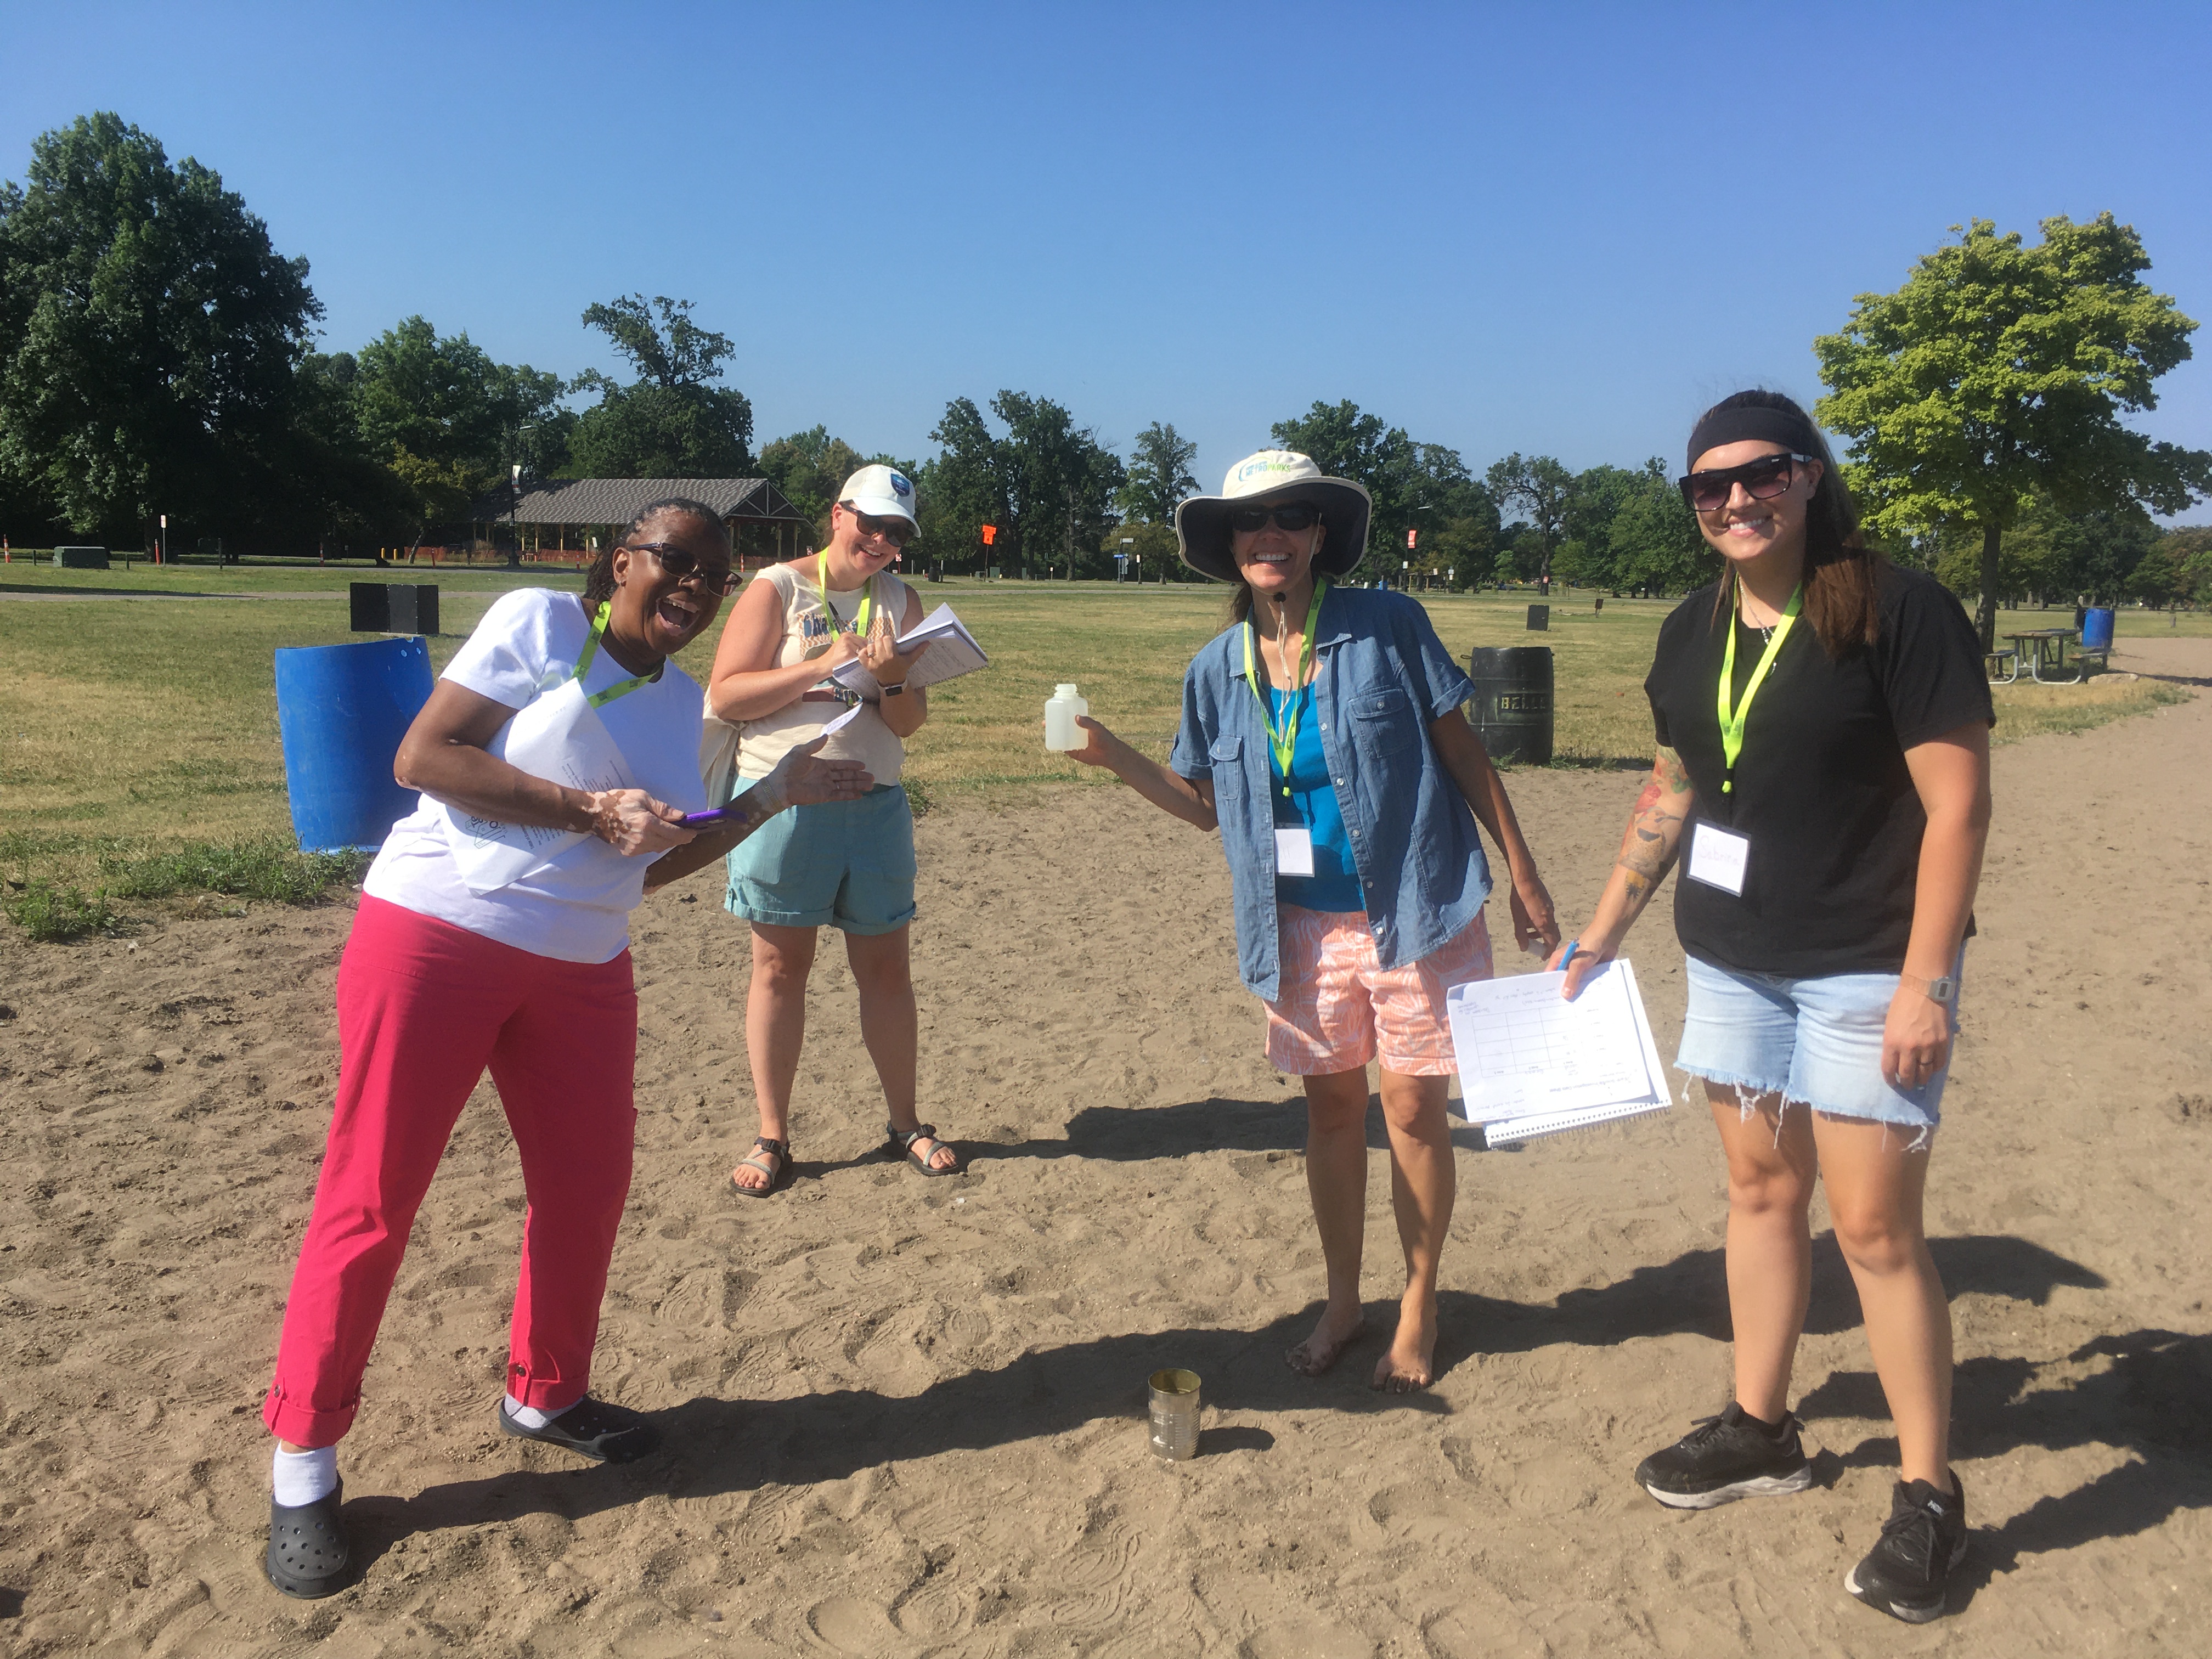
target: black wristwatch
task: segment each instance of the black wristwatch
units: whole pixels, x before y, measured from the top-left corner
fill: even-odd
[[[903,681],[896,683],[886,683],[882,684],[882,696],[888,697],[902,695],[908,690]]]

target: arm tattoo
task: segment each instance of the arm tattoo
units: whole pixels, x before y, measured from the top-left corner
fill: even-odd
[[[1627,873],[1626,892],[1632,904],[1640,904],[1663,878],[1674,861],[1676,841],[1687,809],[1686,797],[1692,788],[1677,752],[1662,746],[1657,751],[1652,774],[1639,795],[1617,865]]]

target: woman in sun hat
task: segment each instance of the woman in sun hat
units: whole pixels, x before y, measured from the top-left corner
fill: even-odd
[[[902,654],[894,641],[923,620],[921,599],[888,568],[918,528],[914,485],[893,467],[872,464],[848,477],[832,511],[828,547],[765,570],[733,606],[717,650],[708,694],[714,714],[737,727],[738,781],[765,775],[793,744],[820,737],[826,723],[857,708],[852,722],[830,737],[829,753],[860,758],[876,781],[867,797],[818,811],[803,808],[748,842],[730,858],[726,908],[750,924],[752,954],[745,1027],[761,1132],[729,1179],[737,1195],[764,1200],[787,1186],[793,1174],[788,1114],[805,1033],[805,990],[823,924],[842,930],[858,994],[861,1031],[886,1099],[886,1152],[925,1177],[959,1175],[957,1152],[917,1116],[918,1016],[909,958],[915,872],[912,815],[901,779],[904,745],[927,718],[927,691],[904,684],[927,645]],[[880,699],[866,702],[830,677],[836,667],[857,659],[883,687]]]
[[[1418,603],[1399,593],[1337,586],[1364,557],[1370,511],[1368,491],[1291,452],[1261,451],[1231,467],[1220,495],[1182,501],[1175,520],[1182,559],[1207,577],[1235,584],[1231,626],[1200,652],[1185,674],[1182,723],[1167,766],[1148,759],[1091,719],[1076,760],[1108,768],[1168,813],[1206,830],[1218,827],[1231,870],[1241,978],[1267,1004],[1268,1059],[1278,1071],[1303,1077],[1308,1105],[1307,1179],[1327,1264],[1327,1304],[1316,1327],[1285,1358],[1309,1376],[1325,1371],[1362,1331],[1360,1281],[1366,1184],[1367,1064],[1379,1059],[1396,1212],[1407,1273],[1395,1335],[1372,1374],[1374,1386],[1399,1392],[1425,1387],[1433,1375],[1438,1263],[1455,1195],[1455,1164],[1444,1117],[1448,1079],[1455,1066],[1444,1006],[1449,988],[1492,975],[1491,948],[1481,911],[1492,883],[1475,823],[1488,830],[1508,861],[1516,939],[1557,944],[1551,905],[1499,778],[1460,708],[1474,695]]]
[[[1863,543],[1852,505],[1818,428],[1786,396],[1753,390],[1723,399],[1697,422],[1680,488],[1724,571],[1663,622],[1647,685],[1658,738],[1656,759],[1592,921],[1555,958],[1569,996],[1616,950],[1680,851],[1674,925],[1687,957],[1688,1000],[1678,1066],[1702,1081],[1728,1163],[1726,1269],[1734,1340],[1734,1391],[1723,1412],[1639,1465],[1635,1479],[1662,1504],[1691,1509],[1807,1489],[1814,1480],[1788,1395],[1811,1282],[1808,1210],[1817,1181],[1862,1302],[1869,1346],[1898,1432],[1902,1472],[1881,1542],[1845,1578],[1851,1594],[1909,1623],[1936,1619],[1966,1541],[1963,1495],[1948,1460],[1953,1341],[1947,1297],[1924,1237],[1923,1195],[1954,1034],[1959,975],[1989,822],[1990,696],[1978,638],[1958,599],[1929,576],[1895,567]]]
[[[869,782],[860,766],[795,747],[743,802],[747,816],[702,832],[681,822],[707,805],[697,769],[702,704],[701,689],[669,659],[710,624],[734,575],[720,515],[693,500],[667,499],[646,507],[588,574],[583,594],[520,588],[498,598],[449,665],[399,746],[394,775],[422,794],[416,810],[392,827],[368,873],[337,976],[340,1079],[310,1219],[289,1291],[264,1421],[277,1438],[265,1572],[276,1589],[300,1598],[332,1595],[350,1577],[336,1449],[360,1410],[363,1375],[415,1218],[464,1103],[489,1067],[514,1134],[528,1200],[500,1430],[608,1462],[643,1456],[657,1437],[647,1419],[586,1393],[603,1294],[631,1174],[637,1006],[627,920],[647,890],[705,864],[788,804],[857,797]],[[562,832],[535,850],[543,861],[489,870],[480,854],[510,824]],[[539,774],[605,775],[610,750],[641,787],[599,791],[565,787]],[[533,739],[517,738],[523,710],[534,711]],[[540,773],[508,763],[507,753],[531,754]]]

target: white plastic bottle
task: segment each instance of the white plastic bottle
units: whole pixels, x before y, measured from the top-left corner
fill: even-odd
[[[1056,684],[1055,695],[1045,703],[1045,747],[1051,751],[1065,751],[1083,746],[1088,736],[1076,723],[1078,715],[1088,715],[1088,702],[1078,695],[1078,686],[1071,682]]]

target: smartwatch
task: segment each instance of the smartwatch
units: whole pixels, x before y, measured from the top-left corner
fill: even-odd
[[[882,694],[885,698],[903,695],[907,689],[903,681],[896,683],[886,683],[882,685]]]

